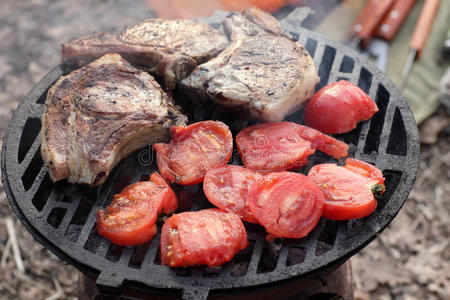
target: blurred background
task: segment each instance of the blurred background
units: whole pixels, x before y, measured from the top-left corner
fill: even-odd
[[[345,43],[353,41],[353,45],[386,72],[396,84],[400,84],[404,67],[411,47],[410,42],[420,16],[427,1],[396,0],[402,8],[408,9],[394,36],[383,39],[383,23],[372,29],[370,40],[358,41],[358,19],[363,26],[366,20],[375,14],[373,8],[368,15],[362,15],[367,6],[376,4],[374,10],[382,6],[384,1],[338,0],[149,0],[101,0],[96,1],[78,0],[63,1],[51,0],[0,0],[0,139],[3,139],[6,127],[17,105],[34,85],[60,61],[60,44],[94,31],[117,33],[127,26],[149,18],[193,18],[210,16],[214,10],[241,10],[252,5],[256,5],[281,19],[297,6],[309,6],[316,12],[305,21],[304,26]],[[404,207],[383,234],[352,259],[356,299],[450,299],[450,113],[450,81],[449,62],[450,40],[450,0],[437,1],[436,13],[426,18],[421,27],[431,26],[420,49],[421,57],[412,62],[403,91],[419,125],[421,144],[421,162],[417,181]],[[0,183],[0,299],[77,299],[78,271],[61,261],[44,248],[31,237],[16,218],[10,207]],[[396,18],[391,9],[386,15]],[[368,48],[362,49],[364,43]]]

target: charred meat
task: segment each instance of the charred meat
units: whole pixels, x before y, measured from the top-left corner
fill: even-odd
[[[48,92],[42,119],[41,142],[41,153],[53,182],[67,178],[69,182],[89,184],[95,186],[102,184],[114,166],[122,159],[143,146],[157,142],[166,142],[170,139],[169,127],[173,125],[185,125],[186,118],[173,103],[172,98],[164,92],[151,75],[133,67],[117,54],[107,54],[86,66],[58,79]]]
[[[256,8],[252,8],[241,13],[231,13],[223,22],[224,29],[231,42],[227,48],[216,57],[198,67],[185,79],[180,83],[180,87],[195,101],[202,98],[206,101],[211,101],[226,111],[238,112],[242,118],[253,119],[264,121],[280,121],[287,115],[299,109],[307,99],[313,95],[315,87],[319,80],[316,67],[310,55],[304,47],[291,39],[289,35],[284,33],[276,19]]]
[[[220,32],[209,25],[191,20],[175,20],[149,19],[137,25],[129,27],[117,36],[106,33],[97,33],[76,39],[68,43],[62,45],[62,61],[73,67],[83,66],[108,53],[117,53],[133,65],[148,71],[162,78],[167,88],[173,89],[179,81],[189,75],[197,65],[205,62],[216,55],[225,48],[228,42],[226,37]]]

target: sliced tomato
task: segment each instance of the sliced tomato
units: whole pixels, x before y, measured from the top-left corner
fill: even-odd
[[[157,164],[162,176],[170,182],[175,182],[182,185],[193,185],[202,182],[205,175],[208,170],[220,167],[226,164],[231,156],[233,144],[232,135],[227,125],[221,122],[215,121],[204,121],[192,124],[186,127],[178,126],[171,127],[172,138],[169,144],[161,143],[153,145],[157,155]]]
[[[238,133],[236,137],[236,143],[239,153],[244,165],[250,169],[265,173],[273,171],[280,171],[284,170],[297,169],[306,164],[308,156],[315,152],[310,142],[302,138],[298,133],[298,124],[290,122],[268,122],[247,127]]]
[[[315,165],[309,172],[308,177],[318,184],[326,198],[325,205],[323,212],[323,217],[335,220],[344,220],[361,218],[369,215],[376,209],[377,205],[373,192],[384,193],[384,179],[380,170],[373,166],[355,159],[347,159],[347,165],[344,167],[333,164],[323,164]]]
[[[235,254],[247,246],[247,236],[244,225],[236,214],[217,209],[205,209],[207,210],[185,212],[171,216],[164,224],[162,230],[160,244],[162,264],[174,267],[182,267],[198,265],[219,266],[231,260]]]
[[[262,175],[254,171],[240,166],[232,165],[226,165],[226,166],[208,171],[204,179],[203,188],[206,196],[210,202],[219,208],[237,214],[242,219],[248,222],[257,223],[257,222],[248,206],[247,197],[248,190]]]
[[[317,130],[307,126],[297,125],[298,129],[298,134],[304,139],[311,143],[313,147],[329,155],[334,158],[338,159],[342,157],[346,157],[348,154],[348,150],[349,146],[345,143],[325,134],[324,134]]]
[[[269,233],[268,240],[272,240],[275,238],[300,238],[305,236],[314,228],[321,217],[325,199],[321,191],[315,183],[302,174],[284,171],[271,173],[258,180],[250,189],[247,196],[249,206],[255,217],[258,221]]]
[[[268,122],[250,126],[240,131],[236,137],[236,142],[240,156],[245,166],[250,169],[265,173],[273,171],[277,171],[297,169],[306,164],[309,155],[313,154],[316,148],[337,159],[348,155],[348,145],[332,137],[326,135],[314,129],[291,122]]]
[[[113,201],[106,209],[106,211],[99,209],[97,215],[98,233],[118,245],[128,246],[141,244],[151,240],[156,232],[156,224],[157,218],[160,213],[171,214],[177,207],[178,203],[177,198],[173,191],[159,174],[155,172],[151,176],[149,181],[136,183],[126,187],[120,194],[114,195]]]
[[[319,130],[324,133],[333,134],[349,132],[355,128],[358,122],[370,119],[378,110],[376,103],[361,89],[357,86],[345,80],[343,80],[327,85],[314,94],[312,98],[306,103],[304,111],[304,120],[305,124]]]

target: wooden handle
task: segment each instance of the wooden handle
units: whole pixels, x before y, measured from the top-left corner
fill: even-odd
[[[367,46],[367,45],[375,32],[377,26],[380,22],[386,15],[390,9],[394,2],[394,0],[380,0],[378,5],[376,5],[375,10],[372,10],[367,18],[363,21],[362,25],[362,29],[357,35],[361,38],[363,47]]]
[[[375,9],[378,3],[379,5],[380,0],[369,0],[360,13],[354,22],[351,27],[351,32],[350,36],[353,35],[357,35],[361,30],[362,32],[362,27],[365,20],[370,16],[371,12],[375,10]]]
[[[413,36],[410,43],[410,48],[417,50],[416,58],[420,58],[421,54],[426,42],[426,40],[431,29],[437,10],[439,6],[440,0],[426,0],[423,7],[417,23],[414,32]]]
[[[416,2],[418,0],[396,0],[393,5],[389,12],[379,24],[375,33],[375,36],[379,37],[388,41],[392,40],[396,34],[398,30]]]

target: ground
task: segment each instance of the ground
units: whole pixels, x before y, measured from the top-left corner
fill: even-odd
[[[421,161],[417,181],[405,205],[391,224],[378,238],[352,259],[355,283],[355,298],[360,300],[371,299],[450,299],[450,228],[449,223],[450,203],[450,117],[446,109],[442,108],[420,126],[421,140]],[[119,0],[98,1],[95,5],[88,1],[58,1],[42,0],[24,1],[2,0],[0,13],[0,139],[4,135],[6,127],[17,105],[30,89],[36,83],[59,61],[59,44],[79,35],[98,30],[116,32],[125,26],[153,16],[144,2]],[[76,269],[62,262],[34,240],[17,219],[11,210],[0,183],[0,299],[76,299],[78,274]],[[20,271],[21,267],[14,258],[13,239],[16,235],[26,275]]]

